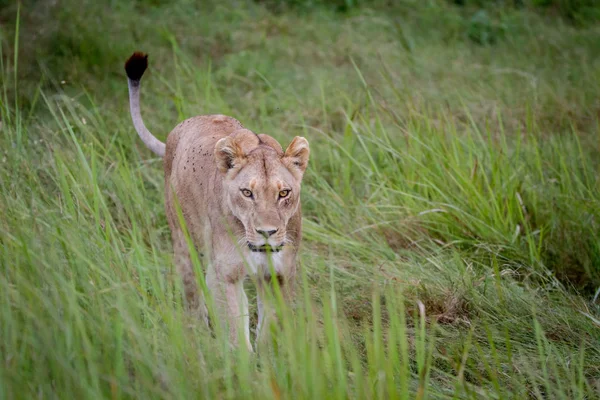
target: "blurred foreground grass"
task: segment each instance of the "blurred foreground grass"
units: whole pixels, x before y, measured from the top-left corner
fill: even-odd
[[[23,3],[18,20],[11,6],[2,12],[2,120],[0,180],[0,398],[195,398],[551,398],[572,399],[597,398],[600,387],[600,301],[593,298],[600,286],[599,193],[600,29],[595,24],[577,27],[562,19],[533,13],[526,9],[457,7],[445,1],[366,3],[340,13],[329,7],[272,9],[267,4],[239,2],[78,2],[68,1]],[[307,136],[313,153],[303,189],[304,233],[300,289],[294,318],[282,307],[282,325],[272,351],[251,356],[210,335],[183,313],[179,278],[172,267],[170,241],[162,200],[162,163],[141,144],[129,120],[123,62],[134,49],[150,52],[150,69],[143,86],[143,113],[150,130],[163,140],[180,119],[199,114],[220,113],[236,116],[248,129],[271,134],[286,145],[294,135]]]

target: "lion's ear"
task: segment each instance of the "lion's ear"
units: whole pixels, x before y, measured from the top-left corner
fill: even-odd
[[[233,136],[229,136],[221,139],[216,143],[214,153],[218,168],[221,172],[225,173],[229,170],[241,164],[245,158],[245,155],[242,148]]]
[[[221,139],[216,143],[214,152],[216,161],[219,168],[222,172],[226,172],[231,169],[236,168],[241,168],[245,163],[247,159],[246,155],[248,154],[259,145],[259,139],[257,135],[246,129],[239,129],[230,134],[226,137]]]
[[[303,137],[296,136],[286,150],[283,156],[282,161],[291,172],[295,174],[299,174],[300,179],[307,167],[310,151],[308,141]]]

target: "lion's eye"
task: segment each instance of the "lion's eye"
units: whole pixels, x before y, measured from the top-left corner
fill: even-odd
[[[290,192],[290,190],[281,190],[279,193],[279,197],[282,198],[284,198],[288,196]]]
[[[242,189],[242,194],[246,197],[250,198],[253,195],[251,191],[247,189]]]

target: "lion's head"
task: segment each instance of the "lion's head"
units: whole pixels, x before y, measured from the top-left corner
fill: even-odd
[[[253,252],[280,251],[289,240],[287,236],[287,229],[289,220],[298,210],[300,203],[300,186],[309,158],[309,145],[304,137],[295,137],[285,152],[276,140],[267,135],[257,135],[247,129],[241,129],[220,140],[215,144],[215,159],[223,176],[224,201],[232,213],[244,226],[246,244]]]

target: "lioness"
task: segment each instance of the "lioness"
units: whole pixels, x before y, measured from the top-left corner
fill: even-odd
[[[183,121],[170,132],[165,145],[152,135],[144,125],[140,111],[140,80],[147,67],[147,55],[136,52],[126,61],[125,68],[128,78],[130,110],[135,129],[148,148],[164,159],[166,212],[172,236],[175,263],[183,279],[187,308],[207,322],[208,318],[204,299],[197,287],[187,242],[178,215],[178,206],[194,246],[205,256],[207,285],[215,301],[215,310],[219,318],[228,327],[230,343],[236,345],[239,329],[243,329],[247,347],[252,350],[249,332],[248,302],[243,287],[243,282],[248,273],[255,275],[258,283],[258,315],[257,342],[264,336],[266,321],[271,314],[264,305],[265,286],[276,278],[285,298],[289,300],[296,269],[296,257],[301,238],[300,186],[309,158],[309,144],[304,137],[295,137],[285,152],[276,140],[265,134],[258,135],[243,127],[236,119],[222,115],[197,116]],[[270,276],[271,267],[276,272],[276,277]]]

